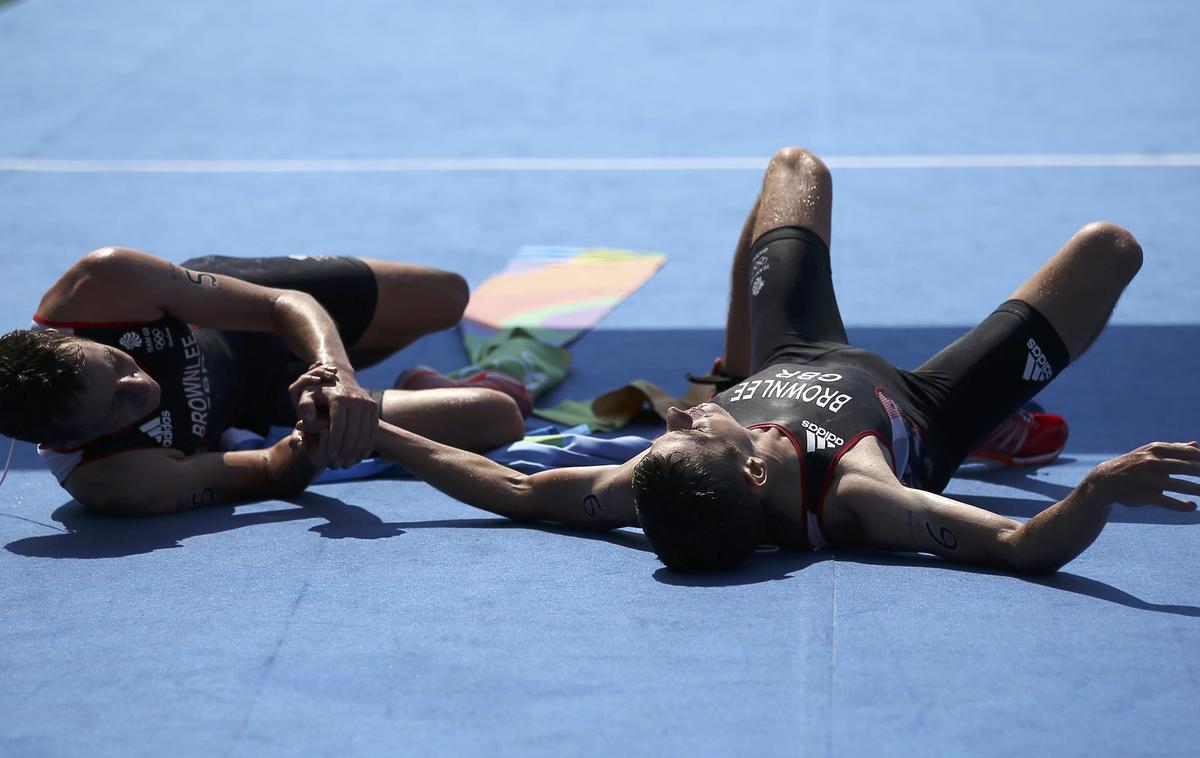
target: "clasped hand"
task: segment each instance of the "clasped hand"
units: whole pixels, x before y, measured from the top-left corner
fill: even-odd
[[[296,429],[300,434],[311,463],[319,467],[344,468],[354,464],[374,451],[377,436],[380,410],[374,398],[353,380],[339,376],[337,368],[317,361],[288,388],[297,416]]]

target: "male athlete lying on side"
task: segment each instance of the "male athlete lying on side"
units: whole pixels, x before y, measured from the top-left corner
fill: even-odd
[[[848,346],[832,287],[829,260],[831,180],[824,163],[806,151],[790,147],[773,158],[735,256],[726,352],[728,372],[750,377],[695,408],[670,410],[666,432],[646,452],[623,465],[555,470],[528,476],[384,422],[377,447],[436,487],[466,503],[509,517],[604,529],[640,525],[663,563],[683,570],[726,569],[747,560],[761,542],[802,549],[830,546],[863,546],[932,553],[954,560],[1026,573],[1055,571],[1095,541],[1114,502],[1191,511],[1195,506],[1165,493],[1200,494],[1200,485],[1174,477],[1200,474],[1200,448],[1195,444],[1154,443],[1099,465],[1065,498],[1025,524],[937,495],[980,438],[1029,400],[1087,348],[1103,328],[1121,292],[1141,267],[1142,251],[1130,233],[1107,222],[1086,225],[986,320],[914,371],[899,370],[875,354]]]
[[[61,276],[41,300],[32,330],[19,330],[0,337],[0,433],[33,442],[63,487],[81,503],[102,511],[125,514],[161,513],[212,503],[291,495],[303,489],[317,472],[304,455],[283,442],[265,450],[218,453],[218,441],[230,426],[263,432],[272,425],[292,426],[297,418],[288,387],[310,364],[329,384],[332,425],[329,435],[332,465],[348,465],[373,452],[380,416],[452,445],[484,450],[520,438],[525,428],[516,401],[505,392],[524,392],[515,381],[503,386],[504,392],[479,386],[415,391],[362,389],[354,369],[381,359],[423,334],[452,326],[460,317],[468,299],[466,283],[456,274],[397,262],[341,257],[232,258],[212,256],[177,265],[130,248],[104,248],[84,257]]]

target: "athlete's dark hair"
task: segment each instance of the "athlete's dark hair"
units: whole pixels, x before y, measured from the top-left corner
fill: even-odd
[[[77,406],[85,387],[83,374],[84,360],[82,352],[72,335],[49,331],[16,330],[0,337],[0,432],[10,437],[31,442],[46,442],[72,434],[66,418]]]
[[[754,553],[764,517],[743,477],[707,465],[703,458],[679,453],[665,454],[650,452],[634,468],[633,486],[636,509],[643,530],[660,560],[670,568],[682,571],[706,571],[730,569],[742,564]]]

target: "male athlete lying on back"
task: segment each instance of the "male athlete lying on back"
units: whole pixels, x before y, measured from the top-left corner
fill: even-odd
[[[485,450],[519,438],[525,429],[516,401],[525,390],[515,381],[482,381],[463,388],[369,391],[359,386],[353,369],[380,360],[423,334],[453,326],[460,317],[468,299],[466,284],[457,274],[395,262],[338,257],[236,258],[206,257],[179,265],[123,247],[91,252],[69,269],[41,299],[33,328],[0,337],[0,433],[33,442],[64,488],[82,503],[107,512],[130,514],[162,513],[212,503],[290,495],[303,489],[317,472],[304,455],[285,442],[264,450],[220,453],[218,441],[230,426],[264,432],[272,425],[293,426],[297,417],[288,386],[309,366],[327,381],[332,424],[328,440],[332,465],[350,465],[374,450],[380,416],[452,445]],[[301,415],[314,412],[312,405],[300,404]]]
[[[735,255],[726,351],[728,373],[749,377],[693,409],[670,409],[665,433],[643,454],[623,465],[561,469],[527,476],[470,453],[441,445],[393,424],[382,423],[377,448],[436,487],[471,505],[509,517],[604,529],[640,525],[663,563],[683,570],[726,569],[747,560],[760,542],[803,549],[831,546],[864,546],[931,553],[962,562],[1030,573],[1054,571],[1094,542],[1114,502],[1191,511],[1196,506],[1166,493],[1200,494],[1200,485],[1176,477],[1200,474],[1200,448],[1195,444],[1154,443],[1099,465],[1065,499],[1023,524],[937,494],[982,436],[1023,405],[1088,347],[1102,329],[1123,289],[1141,267],[1142,251],[1129,232],[1106,222],[1086,225],[987,319],[914,371],[899,370],[877,355],[847,345],[829,268],[831,177],[821,160],[804,150],[789,148],[772,159]],[[320,459],[322,444],[319,424],[300,426],[317,434],[311,451]],[[310,394],[322,394],[318,376],[300,380]]]

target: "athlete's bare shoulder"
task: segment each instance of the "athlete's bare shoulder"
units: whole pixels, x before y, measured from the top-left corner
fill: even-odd
[[[78,502],[103,510],[103,505],[111,501],[129,499],[140,490],[146,490],[157,484],[158,480],[169,475],[170,466],[185,458],[184,454],[177,450],[165,448],[146,448],[129,450],[77,465],[61,484]]]
[[[890,454],[876,436],[866,436],[840,457],[834,470],[823,508],[824,523],[832,539],[842,543],[858,541],[860,506],[867,501],[878,507],[881,495],[886,498],[889,493],[900,495],[906,488],[894,475],[890,462]]]
[[[146,284],[158,270],[166,271],[170,264],[152,255],[124,247],[106,247],[88,253],[67,269],[43,296],[38,307],[38,315],[51,320],[69,322],[151,321],[160,317],[163,311],[141,296]]]

